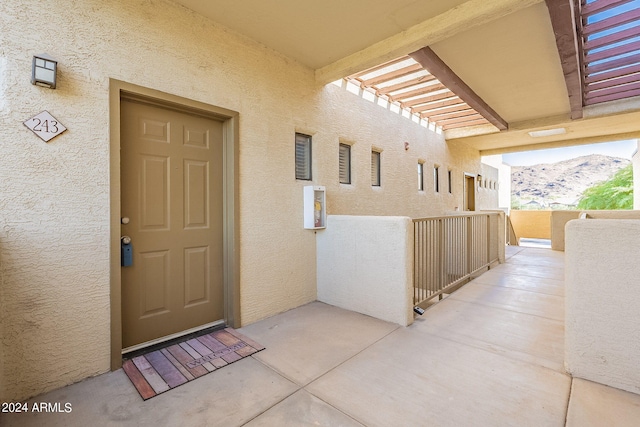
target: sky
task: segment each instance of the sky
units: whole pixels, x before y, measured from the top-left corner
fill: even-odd
[[[632,157],[637,148],[637,139],[621,141],[568,147],[532,151],[507,154],[503,155],[503,162],[513,166],[526,166],[543,163],[554,163],[560,161],[591,154],[600,154],[628,159]]]

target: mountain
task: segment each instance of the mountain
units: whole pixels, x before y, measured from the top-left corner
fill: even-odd
[[[529,166],[512,166],[512,207],[528,205],[535,208],[539,206],[547,207],[554,202],[566,205],[576,204],[584,190],[599,182],[608,180],[618,171],[629,164],[631,160],[608,156],[595,154],[548,164],[540,164]]]

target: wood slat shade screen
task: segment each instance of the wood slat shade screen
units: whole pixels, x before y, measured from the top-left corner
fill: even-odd
[[[435,124],[445,130],[480,125],[491,124],[488,120],[462,100],[415,60],[408,55],[349,76],[344,79],[358,86],[364,91],[368,91],[385,100],[426,120]]]
[[[640,0],[577,0],[580,18],[577,24],[583,48],[582,61],[584,106],[633,97],[640,96]]]

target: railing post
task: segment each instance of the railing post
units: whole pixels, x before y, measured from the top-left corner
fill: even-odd
[[[467,246],[466,250],[467,254],[467,268],[465,272],[465,276],[470,276],[472,270],[473,262],[473,250],[472,246],[473,240],[473,234],[472,230],[473,226],[472,216],[467,217],[467,228],[466,232],[467,236]]]
[[[446,269],[445,265],[447,260],[446,259],[446,254],[445,247],[446,243],[445,238],[445,221],[441,218],[439,221],[439,232],[440,236],[439,249],[439,261],[440,265],[439,268],[439,272],[440,278],[438,287],[440,291],[447,285],[446,274]]]
[[[491,215],[487,214],[486,218],[487,226],[486,225],[487,233],[487,252],[486,257],[485,264],[489,264],[488,270],[489,268],[490,270],[491,254]]]

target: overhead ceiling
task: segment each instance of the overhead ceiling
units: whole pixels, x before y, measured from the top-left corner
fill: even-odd
[[[314,69],[319,69],[429,19],[437,16],[467,0],[325,0],[311,1],[289,0],[244,0],[238,1],[216,0],[175,0],[179,3],[265,45]]]
[[[492,124],[458,128],[445,126],[445,136],[450,144],[466,144],[485,152],[503,152],[540,147],[607,141],[617,138],[640,138],[640,96],[583,107],[580,81],[572,82],[573,76],[579,74],[580,57],[561,47],[568,37],[562,31],[575,32],[572,21],[567,23],[566,16],[576,12],[574,0],[335,0],[310,1],[290,0],[245,0],[234,2],[219,0],[173,0],[222,25],[257,41],[315,70],[318,85],[354,75],[367,76],[364,71],[396,59],[427,49],[460,79],[462,84],[502,120],[508,124],[508,129],[500,131]],[[623,4],[640,11],[640,0],[585,0],[584,3]],[[530,137],[529,131],[562,128],[564,133],[540,138]]]

